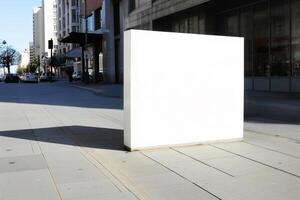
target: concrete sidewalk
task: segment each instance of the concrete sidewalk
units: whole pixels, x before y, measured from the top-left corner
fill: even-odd
[[[131,199],[176,200],[208,200],[212,199],[237,200],[268,200],[299,199],[300,193],[300,126],[293,124],[284,124],[272,121],[254,119],[250,122],[245,123],[245,138],[244,142],[226,143],[170,148],[133,152],[127,152],[123,145],[123,112],[117,104],[121,104],[123,100],[116,98],[110,98],[94,95],[88,91],[71,87],[60,83],[49,84],[31,85],[16,84],[10,85],[3,84],[0,88],[0,113],[4,113],[0,118],[0,200],[9,200],[127,200]]]

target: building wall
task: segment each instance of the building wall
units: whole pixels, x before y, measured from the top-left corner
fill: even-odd
[[[123,83],[123,74],[124,68],[123,57],[124,51],[123,52],[124,30],[135,28],[136,29],[153,30],[153,21],[163,17],[183,10],[192,7],[199,5],[208,1],[206,0],[184,0],[186,1],[178,0],[134,0],[136,3],[136,9],[130,11],[130,0],[121,0],[117,1],[113,0],[104,0],[103,7],[104,15],[103,19],[104,25],[103,29],[106,30],[104,34],[103,48],[104,56],[104,74],[106,81],[110,82],[114,82]],[[115,7],[118,2],[119,6],[119,20],[115,19],[117,11]],[[116,25],[117,20],[119,24]]]
[[[33,42],[35,53],[35,57],[41,61],[45,50],[44,37],[44,23],[43,8],[40,6],[33,9]]]
[[[59,40],[66,37],[72,32],[79,32],[80,30],[80,16],[79,18],[80,12],[80,0],[58,0],[57,5],[57,32],[58,40]],[[78,46],[75,44],[58,43],[58,54],[62,55],[76,47]]]
[[[48,49],[48,40],[53,39],[53,43],[54,47],[56,47],[53,51],[54,55],[56,53],[57,43],[57,31],[56,27],[57,21],[57,4],[56,0],[43,0],[43,4],[44,20],[44,40],[45,52],[47,57],[50,57],[50,49]]]
[[[179,0],[154,0],[156,1],[150,0],[140,0],[136,2],[139,2],[137,8],[130,13],[129,13],[128,17],[126,21],[125,28],[128,29],[138,27],[148,26],[150,30],[152,27],[152,21],[172,14],[192,7],[202,4],[209,1],[210,0],[183,0],[185,1]],[[128,6],[129,8],[128,2],[130,1],[126,0]]]
[[[22,68],[26,68],[30,61],[30,53],[29,49],[25,49],[21,54],[21,62],[20,67]]]
[[[104,78],[106,82],[113,83],[116,81],[115,72],[115,58],[114,31],[114,15],[113,2],[110,0],[105,0],[103,3],[102,9],[104,14],[103,23],[103,29],[108,30],[104,32],[103,39],[103,52],[104,72]]]
[[[33,43],[34,42],[30,42],[29,45],[29,50],[30,62],[33,62],[36,57],[35,50]]]
[[[122,74],[123,64],[123,31],[130,29],[138,29],[207,34],[216,34],[230,36],[240,36],[245,37],[245,63],[246,89],[269,91],[283,91],[288,92],[299,91],[300,79],[300,39],[299,35],[300,29],[300,16],[299,12],[300,4],[300,0],[288,0],[286,1],[274,0],[186,0],[120,0],[120,33],[117,37],[112,23],[117,22],[114,18],[114,9],[108,9],[109,14],[107,14],[108,32],[105,37],[105,43],[109,43],[107,46],[106,61],[109,72],[118,69]],[[115,45],[118,38],[121,46],[121,51],[118,62],[120,66],[117,67]],[[116,1],[110,0],[105,0],[113,8]],[[135,2],[136,8],[132,9],[130,2]],[[113,73],[110,73],[111,79],[113,80]],[[256,34],[255,38],[250,34]],[[256,19],[256,23],[252,22]]]

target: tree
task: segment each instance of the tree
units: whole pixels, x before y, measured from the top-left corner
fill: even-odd
[[[26,68],[26,71],[32,73],[38,72],[37,71],[38,67],[39,69],[40,64],[39,59],[35,58],[34,57],[33,61],[30,62]]]
[[[25,71],[23,70],[27,70],[21,67],[18,67],[16,72],[18,75],[22,75]]]
[[[7,46],[6,43],[0,47],[0,67],[2,67],[7,68],[8,72],[9,75],[10,73],[10,69],[11,65],[13,65],[18,64],[20,56],[19,52],[17,50],[10,46]]]

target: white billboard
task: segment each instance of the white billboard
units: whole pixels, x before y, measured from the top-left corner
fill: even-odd
[[[133,30],[125,31],[124,58],[124,105],[125,119],[124,142],[129,149],[134,150],[163,146],[194,144],[220,141],[239,140],[243,139],[244,71],[244,38],[190,34]]]

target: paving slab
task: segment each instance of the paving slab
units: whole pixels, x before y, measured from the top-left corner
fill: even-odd
[[[24,156],[14,157],[0,158],[0,174],[3,173],[21,171],[28,171],[33,170],[46,169],[47,167],[46,161],[42,155],[33,155],[31,156]]]
[[[259,133],[245,131],[245,138],[247,143],[253,145],[263,148],[278,152],[278,153],[290,155],[290,156],[295,157],[300,159],[300,142],[297,141],[289,138],[274,136],[267,135]]]
[[[292,156],[281,154],[280,152],[276,152],[266,149],[251,145],[255,148],[259,150],[260,151],[256,152],[246,153],[239,151],[239,149],[234,146],[230,146],[229,144],[216,144],[215,146],[222,149],[226,150],[249,159],[256,162],[264,165],[267,166],[281,170],[294,176],[298,176],[300,179],[300,159]],[[249,144],[241,143],[239,144],[242,146],[244,145],[249,146]]]
[[[9,157],[13,157],[24,156],[41,154],[41,152],[38,147],[36,143],[37,142],[28,142],[28,143],[3,145],[0,145],[0,158]]]
[[[61,199],[52,180],[49,172],[46,168],[42,170],[24,171],[13,172],[9,173],[0,173],[0,199],[3,200],[61,200]]]
[[[83,198],[81,199],[94,197],[94,198],[98,197],[98,199],[101,199],[101,196],[107,194],[117,194],[122,192],[109,180],[99,180],[97,181],[93,181],[79,182],[63,184],[58,184],[58,189],[60,192],[63,199],[70,199]]]

